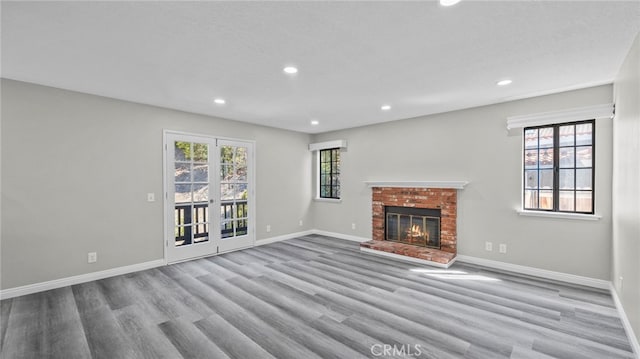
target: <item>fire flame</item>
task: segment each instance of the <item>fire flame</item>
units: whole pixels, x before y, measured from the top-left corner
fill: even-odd
[[[408,236],[412,238],[418,238],[422,237],[426,239],[427,241],[429,238],[429,233],[427,232],[423,232],[421,226],[413,224],[411,227],[408,231]]]

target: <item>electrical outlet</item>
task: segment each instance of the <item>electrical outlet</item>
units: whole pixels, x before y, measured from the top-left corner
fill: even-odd
[[[351,229],[354,230],[356,229],[356,223],[352,223],[351,225]]]
[[[88,255],[88,263],[93,263],[97,262],[97,252],[89,252]]]
[[[271,225],[267,225],[266,228],[266,232],[271,232]]]
[[[147,193],[147,201],[150,202],[154,202],[155,200],[155,194],[153,193]]]
[[[507,245],[505,244],[500,244],[499,247],[499,253],[507,253]]]
[[[624,277],[620,276],[618,281],[618,285],[620,293],[621,294],[623,290],[623,278]]]
[[[303,226],[303,220],[299,220],[299,226]]]
[[[488,251],[492,251],[492,242],[485,242],[485,250]]]

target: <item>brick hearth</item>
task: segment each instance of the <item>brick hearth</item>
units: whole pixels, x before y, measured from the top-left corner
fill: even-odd
[[[446,188],[411,188],[389,187],[372,187],[372,194],[372,241],[361,243],[362,248],[407,256],[446,265],[454,259],[457,253],[457,190]],[[441,250],[388,241],[385,241],[385,227],[384,206],[396,206],[437,209],[441,209]]]

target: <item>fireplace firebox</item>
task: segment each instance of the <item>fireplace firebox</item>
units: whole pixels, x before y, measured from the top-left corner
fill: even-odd
[[[437,209],[408,207],[385,206],[385,240],[430,248],[441,249],[440,232],[441,210]]]

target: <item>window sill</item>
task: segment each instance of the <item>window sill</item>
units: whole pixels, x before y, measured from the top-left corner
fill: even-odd
[[[595,221],[599,220],[603,217],[595,214],[592,214],[566,213],[554,212],[532,211],[519,209],[515,211],[517,211],[519,215],[523,216],[542,217],[565,219]]]
[[[317,197],[313,199],[315,200],[314,201],[320,202],[335,203],[340,203],[343,201],[340,199],[322,198]]]

